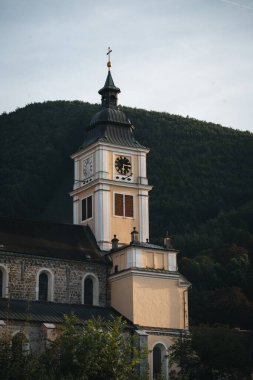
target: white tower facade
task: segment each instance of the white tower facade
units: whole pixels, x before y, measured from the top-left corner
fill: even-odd
[[[87,136],[81,149],[73,155],[75,180],[73,190],[70,194],[73,198],[73,224],[88,224],[93,232],[99,246],[103,250],[111,250],[111,239],[116,235],[120,245],[130,244],[130,234],[134,227],[138,230],[140,241],[145,242],[149,237],[149,192],[152,188],[148,184],[146,164],[146,156],[149,150],[137,142],[133,135],[133,126],[130,121],[117,105],[117,96],[120,91],[114,84],[111,74],[110,69],[104,86],[99,92],[102,97],[102,109],[93,117],[87,130]]]

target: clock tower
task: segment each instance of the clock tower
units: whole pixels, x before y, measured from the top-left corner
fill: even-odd
[[[71,194],[73,198],[73,215],[75,224],[89,225],[101,250],[110,258],[111,266],[108,276],[108,284],[110,296],[110,305],[134,324],[140,345],[147,348],[149,353],[148,358],[150,373],[150,380],[162,374],[164,379],[168,380],[168,366],[169,348],[176,338],[188,332],[188,292],[189,282],[178,272],[177,263],[177,251],[172,247],[169,236],[165,237],[163,247],[149,243],[149,226],[148,199],[151,188],[148,184],[146,169],[146,155],[150,150],[139,143],[133,136],[134,127],[123,111],[117,105],[120,89],[115,86],[110,70],[111,64],[109,58],[108,65],[108,74],[103,88],[98,91],[101,96],[101,109],[92,119],[88,127],[85,140],[79,151],[71,156],[74,160],[75,174],[74,188]]]
[[[123,111],[118,106],[118,96],[120,89],[115,86],[110,70],[111,66],[110,58],[108,62],[108,73],[104,86],[99,91],[101,98],[101,109],[92,119],[88,127],[85,140],[79,151],[72,155],[74,162],[74,188],[70,195],[73,197],[73,218],[74,224],[80,224],[89,225],[94,234],[98,244],[102,250],[111,250],[111,239],[116,235],[120,246],[129,244],[131,231],[135,227],[139,234],[139,240],[144,243],[149,237],[148,194],[152,187],[148,185],[146,170],[146,155],[150,150],[139,143],[133,136],[134,127]]]

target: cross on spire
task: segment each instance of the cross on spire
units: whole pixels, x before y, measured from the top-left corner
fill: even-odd
[[[108,53],[107,51],[108,59],[107,65],[109,72],[111,67],[112,66],[111,63],[110,58],[110,54],[112,51],[110,47],[108,47]]]

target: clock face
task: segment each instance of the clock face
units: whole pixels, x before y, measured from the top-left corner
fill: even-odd
[[[93,162],[92,157],[87,157],[89,158],[84,159],[83,164],[83,173],[84,179],[86,179],[92,176],[93,172]]]
[[[128,157],[120,156],[116,158],[115,163],[115,168],[118,173],[122,175],[127,175],[131,173],[131,163]]]

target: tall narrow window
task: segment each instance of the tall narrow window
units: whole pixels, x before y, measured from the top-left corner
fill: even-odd
[[[82,199],[82,219],[83,221],[88,219],[92,218],[92,196],[89,196],[89,197]]]
[[[134,213],[133,206],[133,196],[131,195],[121,194],[115,193],[115,205],[114,203],[115,209],[115,215],[118,216],[133,217]]]
[[[91,305],[93,305],[93,282],[92,278],[88,277],[87,277],[84,282],[84,304]]]
[[[168,380],[168,356],[166,347],[161,343],[157,343],[153,348],[153,379],[158,379],[162,378],[166,380]]]
[[[3,272],[0,268],[0,296],[2,299],[3,295]]]
[[[43,301],[47,301],[48,299],[48,278],[47,274],[43,272],[43,273],[40,274],[39,279],[39,295],[38,299]]]
[[[158,345],[154,347],[153,352],[153,375],[154,379],[159,378],[157,377],[161,376],[162,364],[162,356],[160,347]]]

